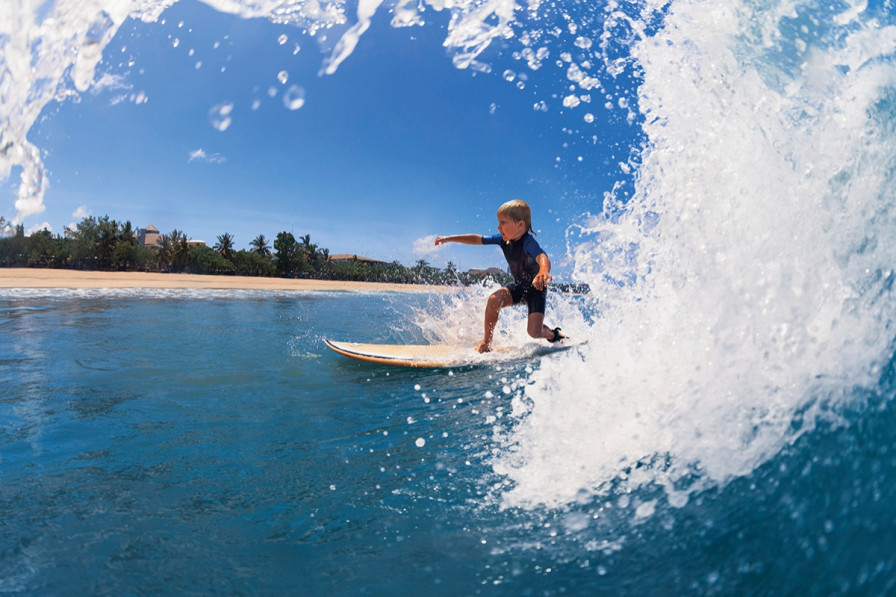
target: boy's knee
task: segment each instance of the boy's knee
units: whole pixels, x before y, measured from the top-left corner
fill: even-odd
[[[494,307],[500,308],[510,303],[511,301],[509,294],[505,289],[500,289],[490,295],[487,302],[489,306]]]

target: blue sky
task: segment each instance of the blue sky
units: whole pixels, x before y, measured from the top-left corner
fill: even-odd
[[[539,240],[552,257],[557,273],[564,273],[565,231],[585,213],[599,211],[601,198],[622,175],[617,163],[628,158],[634,132],[617,110],[607,110],[597,92],[591,105],[564,108],[561,99],[570,86],[554,54],[535,72],[511,57],[512,46],[489,48],[480,59],[493,65],[490,74],[455,68],[442,43],[448,16],[429,11],[425,27],[393,29],[386,14],[377,14],[355,50],[331,76],[318,74],[337,31],[322,41],[291,26],[219,13],[201,3],[185,0],[169,8],[157,23],[126,22],[105,50],[92,89],[73,100],[49,105],[28,136],[42,150],[51,182],[44,198],[46,210],[25,220],[26,230],[47,223],[55,233],[86,215],[106,216],[142,227],[153,224],[164,233],[176,228],[211,245],[224,231],[234,235],[237,248],[244,248],[259,233],[271,240],[283,229],[304,236],[335,254],[348,252],[411,265],[419,257],[439,266],[450,260],[463,269],[503,264],[499,250],[449,245],[435,253],[415,252],[415,246],[430,249],[426,239],[441,234],[494,232],[496,207],[515,197],[530,202]],[[17,180],[14,175],[5,184],[5,217],[10,218]]]

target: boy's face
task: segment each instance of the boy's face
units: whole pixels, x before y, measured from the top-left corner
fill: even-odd
[[[517,221],[513,220],[509,216],[500,214],[497,216],[498,222],[498,231],[505,242],[517,240],[525,234],[526,230],[526,224],[523,220]]]

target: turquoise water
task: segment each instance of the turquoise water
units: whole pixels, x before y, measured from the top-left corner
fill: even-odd
[[[425,302],[423,298],[373,294],[171,293],[149,295],[6,298],[2,302],[3,422],[0,444],[4,521],[0,565],[3,591],[107,594],[168,592],[347,593],[431,585],[471,591],[477,584],[474,574],[458,584],[457,572],[489,575],[472,554],[489,551],[474,513],[487,487],[482,465],[490,442],[484,412],[500,409],[503,401],[481,398],[487,387],[503,388],[494,371],[424,372],[382,369],[345,360],[323,347],[322,336],[388,341],[395,304]]]
[[[839,408],[839,419],[820,422],[752,472],[728,483],[693,492],[687,504],[667,504],[659,482],[633,490],[625,480],[664,465],[646,462],[621,470],[614,483],[581,493],[563,507],[513,507],[505,497],[515,483],[495,470],[501,456],[515,450],[505,436],[526,421],[526,394],[547,362],[451,370],[403,370],[352,362],[326,350],[320,338],[327,336],[391,342],[414,326],[412,312],[443,309],[445,300],[428,295],[182,291],[6,291],[0,300],[2,312],[0,431],[0,592],[19,594],[428,594],[445,595],[889,594],[896,584],[896,463],[892,363],[874,390],[855,390],[854,408]],[[569,459],[600,444],[597,437],[591,446],[569,446]],[[798,412],[789,425],[807,425]]]

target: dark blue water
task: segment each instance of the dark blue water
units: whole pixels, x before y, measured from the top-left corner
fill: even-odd
[[[637,496],[611,487],[588,493],[560,509],[501,507],[505,480],[491,470],[491,458],[506,447],[495,434],[518,422],[510,415],[511,397],[539,364],[433,371],[399,370],[353,362],[327,351],[320,339],[325,336],[390,342],[411,307],[426,308],[431,297],[393,294],[153,293],[24,296],[11,290],[0,301],[0,385],[0,593],[125,595],[129,594],[472,595],[887,595],[896,585],[896,471],[893,363],[876,389],[841,402],[809,432],[748,475],[697,493],[681,508],[672,508],[649,484]],[[632,516],[634,502],[659,498],[651,516]]]

